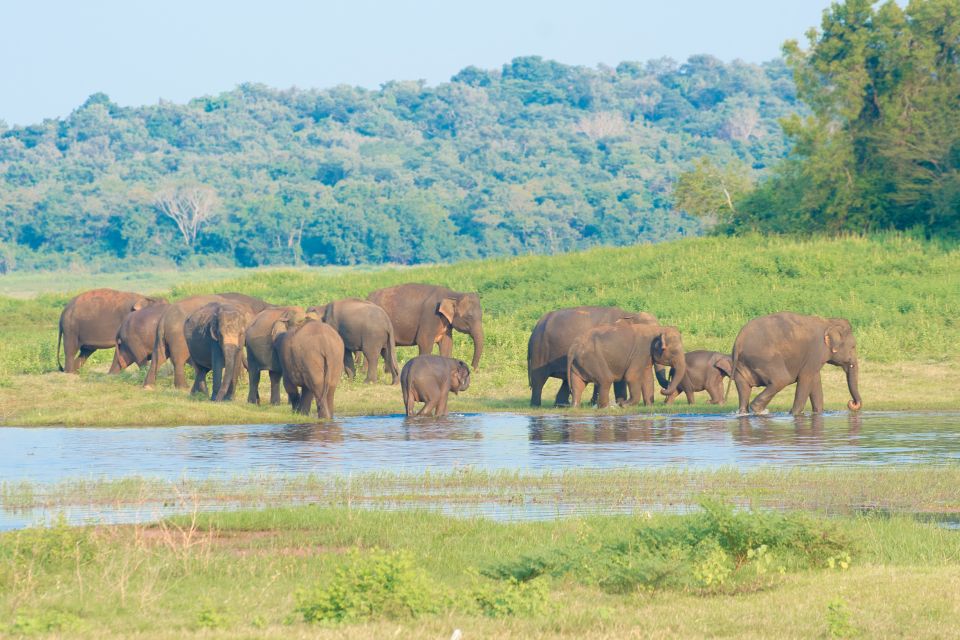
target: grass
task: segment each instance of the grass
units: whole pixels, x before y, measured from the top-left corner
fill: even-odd
[[[372,289],[408,281],[426,281],[480,293],[484,307],[487,342],[484,358],[468,392],[451,400],[452,411],[527,411],[528,395],[525,361],[528,335],[539,316],[553,308],[582,304],[615,305],[654,312],[663,322],[681,328],[686,349],[728,350],[742,324],[752,317],[783,309],[851,319],[862,358],[861,391],[868,409],[954,409],[960,407],[960,386],[938,382],[957,379],[960,368],[960,250],[892,234],[876,237],[804,240],[760,237],[692,239],[657,245],[593,250],[582,253],[469,262],[450,265],[368,271],[335,269],[231,271],[227,279],[211,280],[208,273],[182,275],[180,283],[163,290],[169,280],[144,279],[144,293],[163,293],[175,299],[192,294],[231,290],[256,295],[275,303],[311,305],[346,296],[364,296]],[[111,353],[98,351],[78,378],[56,374],[56,323],[63,305],[75,291],[59,291],[24,300],[0,297],[0,425],[144,425],[267,422],[288,422],[293,417],[287,408],[247,407],[243,384],[237,401],[227,406],[200,403],[170,389],[167,376],[154,393],[139,390],[140,373],[112,378],[104,375]],[[337,390],[336,411],[340,415],[400,412],[402,405],[397,388],[345,383]],[[842,372],[826,366],[824,380],[827,409],[843,409],[847,398]],[[468,360],[472,348],[468,336],[456,335],[456,354]],[[775,399],[771,410],[787,410],[793,396],[789,388]],[[682,403],[669,410],[658,404],[653,411],[687,411]],[[414,349],[400,348],[401,361],[414,355]],[[720,410],[733,409],[735,392],[730,399]],[[557,385],[553,381],[545,392],[546,398]]]
[[[0,634],[110,638],[249,637],[447,637],[458,627],[466,637],[804,637],[823,637],[840,628],[864,637],[956,637],[955,621],[960,613],[960,535],[904,518],[848,517],[828,521],[810,517],[716,513],[641,517],[611,516],[509,524],[415,512],[377,512],[308,507],[184,516],[146,526],[30,529],[0,535]],[[639,580],[654,548],[683,555],[691,570],[683,580],[650,584]],[[577,560],[518,582],[503,575],[539,558]],[[597,563],[615,563],[631,581],[612,584],[594,579]],[[309,624],[311,615],[327,621]]]

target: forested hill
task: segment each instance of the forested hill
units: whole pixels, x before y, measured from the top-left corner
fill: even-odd
[[[673,211],[668,197],[673,180],[698,157],[737,158],[759,171],[784,155],[786,142],[776,119],[798,110],[791,74],[781,62],[754,65],[697,55],[683,64],[662,60],[596,69],[565,65],[535,57],[517,58],[496,71],[468,67],[436,87],[419,82],[390,82],[377,91],[345,86],[322,90],[278,90],[251,84],[182,105],[167,103],[125,109],[96,93],[66,118],[11,129],[0,123],[0,271],[85,265],[94,268],[210,263],[242,265],[291,264],[417,263],[663,240],[699,232],[699,221]]]

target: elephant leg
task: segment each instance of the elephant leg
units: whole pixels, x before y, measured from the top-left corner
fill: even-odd
[[[75,336],[71,336],[64,334],[63,344],[64,354],[64,372],[69,373],[74,373],[78,370],[77,359],[77,354],[80,349],[78,340]]]
[[[92,353],[97,349],[84,346],[80,348],[79,354],[77,358],[76,365],[77,371],[81,368]]]
[[[689,406],[690,405],[694,404],[695,398],[694,391],[690,388],[684,388],[684,392]]]
[[[332,419],[334,416],[334,397],[336,389],[336,386],[328,383],[326,395],[324,399],[325,410],[327,418]]]
[[[548,378],[539,371],[535,371],[530,373],[531,398],[530,403],[531,407],[540,407],[542,402],[542,390]]]
[[[297,411],[300,403],[300,392],[297,385],[293,384],[285,377],[283,377],[283,386],[288,396],[288,400],[293,411]]]
[[[812,410],[814,414],[821,414],[824,410],[824,401],[821,375],[818,373],[814,378],[809,398],[811,403]]]
[[[191,394],[200,393],[206,394],[206,390],[205,379],[207,374],[210,370],[199,366],[195,366],[195,378],[194,383],[190,391]]]
[[[571,405],[570,393],[571,395],[571,387],[566,377],[564,377],[555,398],[555,407],[561,407]],[[582,395],[582,388],[581,393]]]
[[[722,376],[716,376],[709,379],[706,386],[706,390],[708,393],[710,398],[709,403],[717,405],[722,403],[723,399],[723,380]]]
[[[228,384],[232,372],[225,371],[225,360],[223,352],[218,346],[214,346],[212,350],[213,351],[211,359],[212,361],[213,383],[211,400],[216,400],[220,395],[221,388],[224,384]]]
[[[448,401],[448,391],[442,391],[438,403],[436,415],[439,417],[446,416],[448,413],[447,405]]]
[[[174,369],[174,384],[176,389],[185,389],[187,386],[185,371],[185,366],[190,357],[185,343],[180,345],[172,344],[169,347],[171,363]],[[203,383],[205,391],[205,380]]]
[[[261,375],[261,370],[256,366],[251,363],[248,372],[248,382],[249,386],[247,402],[253,404],[259,404],[260,400],[259,393],[259,386]]]
[[[622,401],[627,399],[627,392],[628,386],[625,380],[619,380],[614,383],[614,396],[617,401]]]
[[[750,384],[741,376],[735,375],[734,381],[737,390],[739,407],[737,412],[741,415],[746,415],[748,411],[748,407],[752,388]]]
[[[575,408],[580,406],[583,392],[586,386],[585,380],[577,374],[574,374],[569,382],[565,379],[561,388],[561,393],[563,390],[563,386],[568,386],[568,391],[572,392],[572,400],[569,405]],[[558,391],[558,400],[556,406],[561,406],[560,399],[560,394]]]
[[[639,378],[632,376],[625,377],[627,384],[629,393],[629,397],[625,401],[620,402],[621,406],[626,406],[638,403],[638,399],[642,397],[642,383]]]
[[[375,349],[368,349],[363,351],[363,354],[366,361],[366,374],[365,383],[372,384],[378,381],[377,365],[379,356],[379,351]]]
[[[354,355],[354,353],[348,350],[344,350],[343,362],[344,366],[344,374],[348,379],[353,380],[356,374]]]
[[[595,387],[598,391],[597,406],[600,410],[608,407],[610,403],[610,393],[613,382],[611,381],[603,381],[595,383]]]
[[[424,405],[416,415],[435,415],[439,404],[437,397],[432,397],[426,400]],[[436,394],[439,395],[439,390]]]
[[[641,391],[643,396],[643,402],[645,406],[650,406],[654,404],[654,384],[652,370],[649,368],[645,368],[640,374]]]
[[[760,414],[765,413],[768,405],[775,395],[788,385],[791,381],[779,380],[775,380],[765,387],[763,391],[750,403],[750,410],[754,413]]]
[[[270,385],[270,405],[276,405],[280,404],[280,389],[279,391],[282,376],[282,372],[269,371]]]
[[[793,416],[802,414],[807,401],[810,396],[813,386],[812,375],[808,374],[801,374],[798,378],[796,385],[794,401],[790,412]]]
[[[308,415],[310,414],[311,407],[315,397],[313,390],[306,386],[303,386],[299,404],[297,408],[297,413]],[[318,415],[321,411],[322,399],[320,399],[318,403]]]

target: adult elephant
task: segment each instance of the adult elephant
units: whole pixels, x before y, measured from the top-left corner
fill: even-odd
[[[439,344],[440,355],[450,357],[452,353],[452,329],[471,335],[474,344],[472,368],[477,369],[483,351],[484,335],[482,320],[482,309],[478,293],[457,292],[445,287],[425,284],[406,284],[373,291],[366,298],[384,309],[393,325],[397,346],[418,346],[420,355],[431,354],[434,344]]]
[[[308,311],[312,311],[339,333],[344,343],[344,368],[348,378],[352,379],[356,374],[354,363],[354,353],[363,352],[366,368],[366,383],[377,383],[377,364],[380,356],[384,359],[384,370],[392,375],[392,384],[398,384],[400,371],[396,358],[394,327],[386,311],[376,303],[355,298],[348,298],[334,301],[322,307],[311,307]]]
[[[528,343],[528,381],[531,388],[531,407],[541,407],[542,388],[550,377],[557,378],[563,381],[555,399],[555,406],[570,404],[570,389],[567,378],[567,357],[570,348],[577,339],[591,329],[604,324],[611,324],[620,319],[626,319],[639,324],[657,324],[657,317],[646,312],[632,313],[617,307],[580,306],[552,311],[542,316],[534,327]],[[626,385],[618,381],[615,386],[616,399],[626,398]],[[662,367],[657,366],[657,376],[665,388],[669,383]]]
[[[859,371],[855,337],[850,322],[841,318],[825,318],[786,312],[781,312],[750,320],[739,332],[732,350],[733,378],[739,397],[739,413],[746,414],[748,408],[755,413],[763,413],[774,396],[786,386],[797,383],[791,414],[797,415],[802,412],[809,397],[814,413],[822,413],[824,404],[820,370],[827,363],[843,368],[851,398],[847,408],[856,411],[863,405],[858,386]],[[750,398],[752,387],[766,387],[751,403]]]
[[[620,402],[624,405],[635,405],[642,399],[645,405],[653,405],[654,397],[653,377],[650,371],[654,364],[673,367],[676,374],[664,393],[673,394],[686,372],[686,361],[680,332],[676,328],[647,323],[639,324],[626,319],[621,319],[612,324],[601,325],[590,330],[575,341],[568,353],[568,378],[573,398],[572,406],[579,406],[584,387],[589,383],[595,383],[598,390],[598,408],[609,406],[609,392],[613,382],[622,381],[629,387],[630,397]]]
[[[318,419],[333,418],[335,391],[343,371],[344,346],[341,338],[334,328],[320,321],[309,319],[300,322],[291,314],[286,314],[274,324],[273,332],[274,346],[281,364],[283,384],[294,410],[309,415],[312,403],[316,400]]]
[[[189,315],[183,324],[183,333],[195,371],[195,380],[191,393],[205,391],[206,373],[213,372],[211,400],[215,401],[232,400],[241,370],[245,340],[245,330],[253,318],[253,312],[245,305],[222,301],[215,301],[204,305]]]
[[[90,355],[98,349],[115,348],[117,332],[126,316],[132,312],[165,301],[161,298],[152,298],[138,293],[121,291],[107,288],[102,288],[85,292],[75,297],[68,302],[60,316],[58,333],[57,360],[58,368],[68,373],[76,373]],[[61,340],[64,353],[64,364],[59,363]]]
[[[249,385],[248,402],[252,404],[260,404],[259,385],[262,370],[268,371],[270,382],[270,403],[275,405],[280,403],[280,387],[282,370],[278,355],[274,349],[272,332],[275,323],[288,313],[294,323],[301,322],[307,318],[302,307],[288,306],[286,307],[268,307],[257,314],[245,331],[245,339]],[[314,315],[312,319],[320,319]]]
[[[160,318],[169,304],[165,303],[151,305],[137,310],[127,315],[116,334],[116,347],[113,361],[109,373],[118,373],[135,363],[142,368],[150,360],[157,328]]]
[[[270,305],[257,298],[237,293],[216,294],[193,296],[172,304],[165,310],[158,323],[151,358],[151,364],[144,382],[144,388],[152,388],[155,383],[159,368],[168,357],[171,361],[174,369],[174,383],[176,388],[184,390],[187,386],[185,372],[185,365],[189,358],[189,352],[183,332],[183,326],[186,319],[193,312],[211,302],[230,302],[245,307],[254,315]]]

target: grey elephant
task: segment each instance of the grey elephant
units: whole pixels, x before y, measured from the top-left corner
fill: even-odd
[[[645,405],[653,405],[654,393],[652,369],[654,363],[675,368],[676,374],[665,391],[674,393],[687,370],[681,335],[677,328],[652,324],[640,324],[621,319],[614,323],[595,327],[575,341],[568,354],[568,378],[572,395],[572,406],[579,406],[584,388],[589,383],[595,383],[599,392],[597,405],[600,409],[609,406],[611,385],[620,379],[625,382],[629,391],[629,398],[620,402],[625,406],[637,404],[642,399]]]
[[[208,303],[190,314],[184,322],[183,333],[195,372],[195,380],[191,393],[204,392],[206,375],[212,371],[213,377],[211,400],[215,401],[232,400],[242,367],[246,328],[253,318],[251,311],[245,306],[229,302],[219,301]]]
[[[311,307],[308,311],[315,313],[326,323],[335,328],[343,340],[345,348],[344,367],[347,377],[351,379],[355,377],[354,353],[363,353],[366,366],[366,383],[374,383],[378,381],[377,366],[379,357],[383,356],[385,371],[392,375],[392,384],[397,384],[400,374],[395,351],[395,339],[393,325],[386,311],[378,305],[372,302],[355,298],[348,298],[334,301],[322,307]]]
[[[814,413],[821,413],[824,407],[823,392],[820,372],[824,364],[831,364],[844,369],[851,398],[847,407],[855,412],[863,406],[858,386],[859,370],[856,342],[850,321],[840,318],[825,318],[788,312],[781,312],[749,320],[740,331],[735,341],[732,352],[733,381],[736,386],[739,398],[739,414],[746,414],[748,408],[755,413],[764,413],[771,399],[786,386],[797,383],[791,414],[801,414],[809,398]],[[766,387],[751,403],[750,398],[752,387]]]
[[[272,332],[274,347],[278,355],[282,371],[282,381],[293,409],[302,414],[309,414],[314,399],[316,400],[318,419],[332,418],[334,414],[334,398],[337,385],[343,371],[344,345],[338,333],[330,326],[318,320],[308,319],[300,321],[295,314],[287,313],[274,323]]]
[[[665,388],[660,392],[666,395],[665,403],[670,404],[682,391],[686,396],[689,405],[694,403],[694,393],[706,390],[710,396],[709,404],[720,404],[724,400],[723,379],[732,375],[732,359],[730,355],[713,351],[699,350],[685,352],[686,372],[675,392],[668,395]],[[676,370],[671,370],[671,381],[676,374]]]
[[[279,356],[274,348],[273,332],[274,324],[288,312],[296,323],[308,318],[302,307],[288,306],[286,307],[269,307],[258,313],[245,331],[245,339],[249,387],[247,401],[253,404],[260,404],[259,385],[262,371],[268,371],[270,382],[270,404],[275,405],[280,404],[280,390],[282,371]],[[314,320],[320,318],[312,316]]]
[[[641,324],[657,324],[657,318],[652,314],[644,312],[632,313],[617,307],[580,306],[555,310],[544,314],[536,324],[529,339],[527,356],[528,382],[531,389],[531,406],[541,407],[542,388],[550,377],[561,379],[561,385],[555,399],[555,406],[569,405],[570,389],[567,378],[567,357],[570,348],[578,338],[594,327],[624,319]],[[618,381],[615,385],[615,394],[618,399],[626,399],[626,385]],[[657,370],[658,377],[665,387],[668,383],[665,373],[660,366]]]
[[[157,326],[165,310],[169,305],[165,302],[150,305],[136,310],[126,316],[116,334],[116,347],[114,357],[109,373],[118,373],[135,363],[142,369],[151,358]]]
[[[257,298],[237,293],[216,294],[192,296],[172,304],[166,309],[158,322],[151,359],[151,364],[144,382],[144,388],[152,388],[155,383],[160,366],[169,358],[173,364],[175,388],[187,389],[185,366],[189,358],[189,352],[183,332],[184,322],[188,316],[203,306],[212,302],[229,302],[243,307],[253,315],[270,305]]]
[[[149,297],[138,293],[102,288],[85,292],[75,297],[68,302],[60,316],[58,333],[57,362],[59,370],[69,373],[76,373],[90,355],[98,349],[115,348],[117,332],[128,314],[155,304],[164,303],[165,299]],[[64,364],[59,361],[62,341],[64,356]]]
[[[465,362],[448,357],[432,355],[420,355],[408,361],[401,371],[400,381],[406,415],[431,415],[442,416],[447,415],[448,396],[451,391],[456,394],[467,389],[470,384],[470,370]],[[422,401],[424,405],[420,410],[415,412],[415,405]]]
[[[417,346],[421,355],[432,353],[434,344],[438,344],[440,355],[448,357],[453,353],[452,329],[471,335],[474,345],[472,367],[477,368],[483,351],[484,343],[484,332],[482,320],[482,308],[478,294],[457,292],[445,287],[425,284],[406,284],[373,291],[366,299],[384,308],[393,324],[396,346]]]

